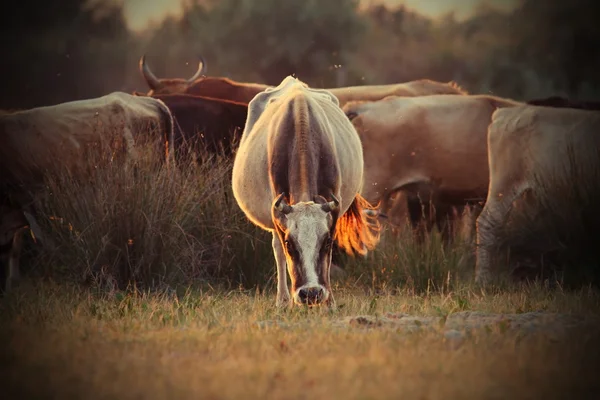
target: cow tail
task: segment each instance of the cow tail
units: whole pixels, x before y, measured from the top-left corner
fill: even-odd
[[[334,238],[338,246],[348,254],[353,256],[357,253],[361,255],[366,255],[368,251],[373,250],[379,242],[381,225],[376,215],[378,213],[369,213],[364,211],[373,211],[377,210],[378,206],[374,207],[370,204],[358,193],[353,200],[349,208],[337,221]]]

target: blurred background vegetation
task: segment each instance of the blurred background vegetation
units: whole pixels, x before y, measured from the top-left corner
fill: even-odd
[[[597,22],[596,0],[522,0],[517,8],[507,14],[483,3],[467,20],[458,19],[451,13],[434,20],[402,6],[387,8],[380,3],[352,0],[187,0],[182,18],[171,17],[140,32],[131,31],[124,16],[124,0],[61,0],[59,7],[52,2],[20,0],[5,17],[0,27],[3,52],[0,74],[3,78],[3,91],[0,101],[0,108],[26,108],[103,95],[116,90],[130,91],[147,89],[137,69],[138,59],[146,52],[153,72],[162,77],[189,77],[195,72],[199,53],[208,61],[208,74],[277,85],[284,76],[293,73],[315,87],[392,83],[424,78],[446,81],[454,80],[473,93],[489,93],[522,100],[553,95],[563,95],[578,99],[600,99],[600,26]]]

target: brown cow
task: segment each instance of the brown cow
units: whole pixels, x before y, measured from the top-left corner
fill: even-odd
[[[81,167],[89,167],[88,150],[107,149],[108,160],[112,160],[124,150],[128,161],[138,159],[136,132],[147,132],[149,127],[157,128],[160,133],[158,137],[150,139],[159,143],[160,151],[169,154],[173,141],[173,120],[169,110],[161,100],[145,97],[136,97],[126,93],[115,92],[105,96],[9,113],[1,113],[0,118],[0,206],[2,213],[0,217],[0,244],[4,255],[10,253],[6,282],[7,290],[18,280],[18,257],[21,241],[20,234],[25,226],[30,226],[36,237],[40,238],[41,234],[33,217],[33,210],[27,206],[30,202],[29,193],[43,184],[44,176],[61,172],[63,167],[72,172]]]
[[[508,235],[502,230],[512,227],[510,232],[515,233],[531,228],[531,226],[514,226],[532,205],[536,213],[534,221],[563,219],[572,222],[575,217],[570,211],[576,208],[578,215],[585,215],[586,198],[590,192],[597,191],[600,167],[600,112],[527,105],[519,107],[500,109],[493,113],[488,135],[490,186],[485,205],[477,221],[477,245],[476,280],[480,283],[488,282],[492,276],[491,269],[496,260],[498,246],[503,248]],[[600,221],[585,221],[593,226]],[[587,206],[597,207],[597,203],[593,202]],[[540,208],[535,205],[540,203],[547,206]],[[569,215],[562,214],[567,209]],[[530,224],[527,219],[521,221]]]
[[[178,78],[160,79],[153,74],[145,60],[145,55],[143,55],[139,63],[140,71],[151,90],[146,94],[150,96],[156,95],[173,94],[188,94],[229,100],[236,102],[248,104],[257,94],[263,91],[270,86],[260,84],[236,82],[224,77],[212,77],[202,76],[205,69],[205,61],[201,59],[198,70],[191,78],[187,79]]]
[[[151,71],[143,54],[139,63],[141,73],[150,88],[148,95],[161,94],[190,94],[225,99],[238,102],[247,103],[259,93],[272,86],[261,84],[236,82],[224,77],[207,77],[202,75],[205,71],[205,61],[201,58],[197,72],[189,79],[176,78],[166,79],[159,79]],[[438,94],[467,94],[467,92],[454,82],[443,83],[426,79],[422,79],[404,83],[381,85],[368,85],[326,89],[337,97],[341,107],[349,101],[377,101],[389,96],[418,96]]]
[[[486,199],[489,180],[487,164],[487,129],[493,112],[498,108],[515,106],[523,103],[486,95],[432,95],[416,97],[391,97],[377,102],[349,103],[343,108],[361,137],[365,156],[364,197],[373,204],[382,201],[381,210],[389,210],[389,195],[399,190],[404,191],[411,197],[419,196],[424,202],[430,202],[435,206],[463,205],[470,200]],[[419,217],[411,214],[411,219]]]

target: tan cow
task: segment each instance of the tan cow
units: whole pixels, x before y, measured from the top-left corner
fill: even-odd
[[[518,107],[501,109],[494,112],[488,135],[490,182],[486,203],[477,221],[477,243],[476,280],[480,283],[488,282],[492,276],[491,269],[496,260],[498,245],[503,244],[506,235],[503,231],[509,220],[514,224],[530,205],[536,206],[540,200],[542,204],[560,204],[560,209],[569,208],[567,220],[573,219],[572,209],[582,213],[581,194],[573,196],[573,187],[580,187],[583,192],[597,190],[597,180],[600,176],[600,112],[527,105]],[[545,206],[546,217],[555,218],[556,210],[548,210]],[[522,227],[517,226],[512,232],[518,232]]]
[[[382,85],[372,85],[356,86],[327,89],[338,98],[341,107],[350,102],[357,101],[377,101],[392,96],[410,97],[434,95],[439,94],[466,95],[468,93],[456,83],[452,81],[447,83],[435,81],[427,79],[422,79],[403,83]]]
[[[363,195],[372,204],[382,201],[381,210],[389,210],[389,195],[400,190],[405,191],[411,196],[419,195],[424,202],[430,201],[434,204],[465,204],[466,199],[485,199],[489,182],[487,162],[487,130],[492,114],[497,108],[510,107],[523,104],[512,100],[486,95],[433,95],[416,97],[392,97],[376,102],[349,103],[343,108],[361,137],[364,153],[364,183]]]
[[[64,103],[56,105],[0,114],[0,212],[0,236],[3,253],[10,253],[7,280],[7,289],[18,280],[18,257],[21,241],[19,236],[25,226],[30,226],[36,237],[41,237],[31,209],[26,205],[30,203],[29,192],[36,190],[37,186],[43,184],[44,176],[61,172],[66,168],[72,172],[81,167],[86,168],[90,166],[87,157],[101,149],[108,151],[105,158],[110,161],[124,152],[127,160],[135,160],[139,154],[136,147],[139,132],[148,133],[151,127],[158,128],[160,133],[150,140],[159,144],[159,151],[169,154],[173,139],[173,120],[169,110],[162,101],[148,97],[136,97],[126,93],[116,92],[102,97]]]

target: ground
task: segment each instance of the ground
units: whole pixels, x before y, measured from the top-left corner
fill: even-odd
[[[162,399],[294,399],[317,398],[364,399],[516,399],[593,398],[600,388],[598,380],[600,324],[600,295],[590,288],[571,292],[534,285],[510,289],[486,291],[469,286],[446,293],[416,295],[406,292],[373,294],[366,290],[338,287],[335,292],[339,307],[337,311],[298,308],[286,311],[276,310],[274,293],[214,290],[161,293],[117,292],[100,294],[66,284],[26,283],[0,302],[0,329],[3,390],[9,398]]]

